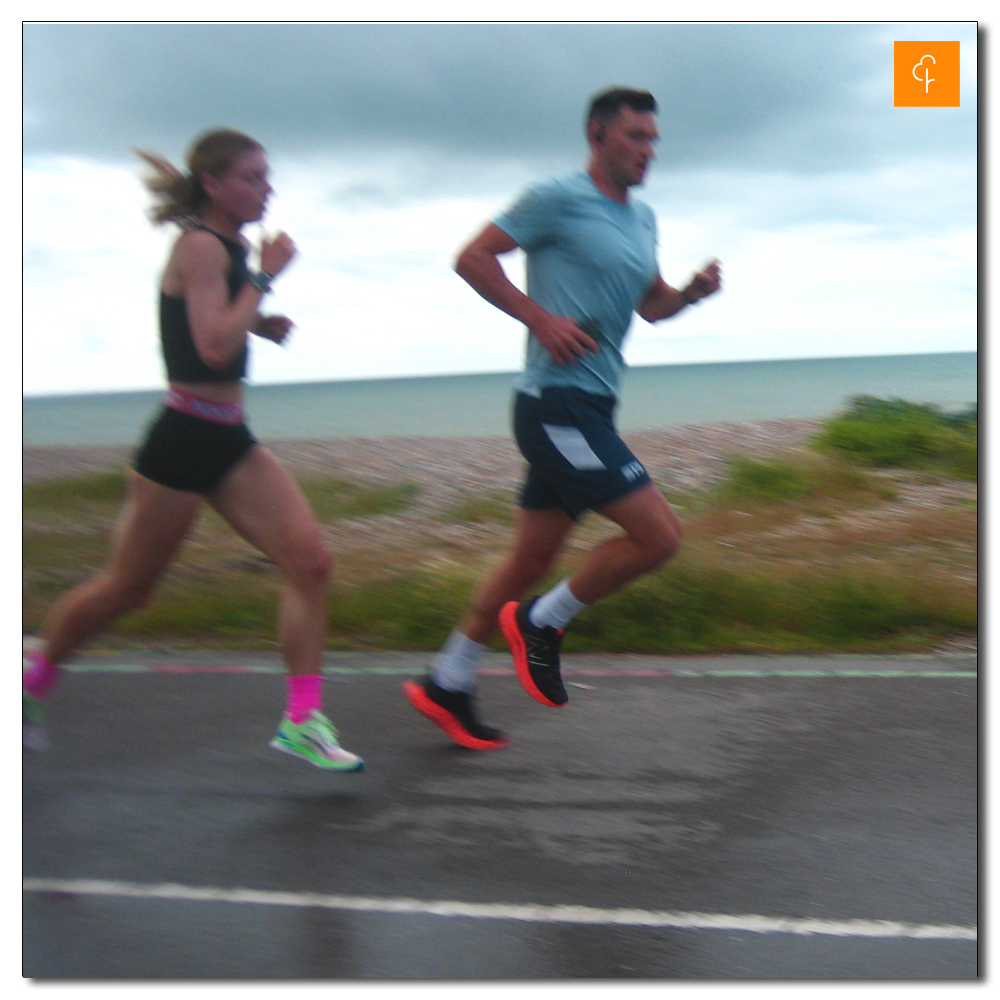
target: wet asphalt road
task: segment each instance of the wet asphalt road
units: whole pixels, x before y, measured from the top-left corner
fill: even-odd
[[[324,700],[346,747],[362,755],[368,767],[360,775],[330,775],[267,748],[284,699],[280,672],[204,673],[224,665],[274,671],[276,659],[260,654],[147,655],[85,660],[65,679],[51,706],[52,747],[46,755],[24,755],[24,874],[28,878],[79,879],[492,904],[521,903],[832,920],[885,920],[921,925],[976,925],[977,688],[974,658],[706,658],[566,657],[571,705],[549,710],[525,696],[499,655],[480,687],[483,717],[512,734],[510,749],[479,754],[456,747],[403,701],[399,682],[420,672],[422,658],[400,654],[333,655]],[[963,980],[977,976],[976,941],[597,925],[83,894],[27,891],[24,898],[24,976],[35,978],[461,979],[668,978],[722,980]],[[150,672],[163,664],[192,666],[193,672]]]

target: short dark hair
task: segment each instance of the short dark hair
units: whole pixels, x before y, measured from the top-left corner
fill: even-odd
[[[652,94],[648,91],[622,87],[614,87],[595,95],[589,104],[586,122],[594,120],[606,125],[617,115],[623,105],[629,107],[638,112],[647,112],[656,113],[657,103]]]

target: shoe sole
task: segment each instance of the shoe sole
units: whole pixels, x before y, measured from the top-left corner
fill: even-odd
[[[536,685],[529,670],[526,645],[516,619],[518,602],[507,602],[501,610],[499,617],[501,630],[513,657],[516,673],[522,686],[531,697],[547,707],[559,708],[564,707],[567,702],[557,703],[548,698]]]
[[[476,750],[504,749],[510,745],[507,740],[483,740],[473,736],[465,730],[454,716],[429,698],[421,685],[412,681],[405,681],[402,686],[405,696],[410,704],[420,713],[440,727],[453,741],[466,748]]]
[[[355,773],[364,769],[364,762],[360,759],[354,764],[338,764],[334,762],[321,763],[308,756],[292,746],[274,738],[269,744],[271,748],[305,761],[325,771],[334,771],[340,773]]]

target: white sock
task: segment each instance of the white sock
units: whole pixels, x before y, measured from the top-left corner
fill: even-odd
[[[487,648],[454,629],[445,644],[431,662],[430,667],[431,680],[440,687],[446,690],[473,693],[477,682],[476,672],[479,660]]]
[[[563,630],[576,613],[586,606],[575,597],[569,587],[568,578],[562,581],[535,602],[529,613],[529,621],[538,628],[550,626]]]

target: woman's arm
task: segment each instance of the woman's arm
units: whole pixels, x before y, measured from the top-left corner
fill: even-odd
[[[192,230],[182,236],[177,245],[174,262],[180,278],[193,340],[200,357],[211,368],[224,369],[243,346],[247,334],[257,326],[259,319],[259,306],[264,293],[249,282],[245,283],[234,299],[230,302],[227,280],[231,259],[218,238],[204,231]],[[294,245],[284,233],[262,244],[261,259],[262,269],[273,277],[284,268],[295,252]]]

